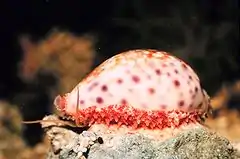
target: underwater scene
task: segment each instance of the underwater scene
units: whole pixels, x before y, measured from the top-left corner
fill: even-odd
[[[0,159],[216,159],[240,159],[240,61],[239,46],[238,4],[236,0],[222,1],[156,1],[129,0],[89,1],[65,1],[43,0],[41,1],[14,1],[2,2],[1,28],[0,87]]]

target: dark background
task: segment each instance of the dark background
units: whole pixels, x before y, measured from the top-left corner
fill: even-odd
[[[76,34],[90,33],[96,36],[98,41],[96,47],[98,55],[97,54],[95,65],[98,65],[102,60],[115,54],[127,50],[137,48],[148,48],[159,49],[172,52],[182,58],[189,62],[199,75],[204,86],[212,95],[224,83],[231,83],[240,78],[240,59],[238,47],[239,28],[238,27],[238,0],[226,0],[218,1],[204,0],[194,1],[190,0],[180,1],[164,1],[154,0],[150,1],[136,0],[107,0],[103,1],[79,0],[75,1],[57,0],[50,0],[46,1],[42,0],[9,0],[0,2],[0,67],[0,98],[12,101],[15,94],[21,91],[25,88],[17,74],[17,65],[22,56],[22,51],[18,41],[20,36],[24,34],[30,34],[33,40],[37,40],[43,38],[52,28],[56,27],[60,29],[64,29]],[[193,31],[193,40],[186,41],[186,34],[189,30]],[[187,50],[182,53],[181,48]],[[45,112],[44,110],[40,116],[42,117]],[[200,42],[207,42],[204,45]],[[36,142],[35,140],[29,143]]]

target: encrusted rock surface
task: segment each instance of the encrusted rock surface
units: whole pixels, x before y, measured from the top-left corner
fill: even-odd
[[[48,125],[41,123],[46,130],[46,133],[51,142],[52,148],[48,154],[47,158],[50,159],[118,159],[188,159],[194,159],[198,158],[205,159],[236,159],[240,158],[240,154],[231,144],[227,139],[201,126],[192,127],[191,129],[187,129],[169,138],[163,140],[151,138],[143,133],[105,133],[109,131],[104,131],[93,129],[88,129],[77,132],[69,128],[63,127],[61,124],[56,126],[49,124]]]

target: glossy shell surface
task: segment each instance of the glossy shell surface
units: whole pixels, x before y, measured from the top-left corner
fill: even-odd
[[[74,88],[71,92],[66,94],[63,103],[58,96],[55,100],[56,106],[67,114],[74,114],[77,110],[85,109],[94,106],[100,109],[112,105],[127,105],[140,110],[159,111],[167,111],[178,110],[186,112],[198,111],[198,112],[203,113],[208,110],[209,102],[209,98],[206,92],[201,88],[200,81],[197,75],[190,66],[178,58],[165,52],[154,50],[132,50],[116,55],[104,62],[94,70]]]

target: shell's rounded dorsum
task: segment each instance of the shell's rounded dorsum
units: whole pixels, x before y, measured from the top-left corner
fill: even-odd
[[[83,80],[69,93],[62,97],[58,96],[55,100],[55,104],[59,110],[72,117],[77,122],[88,124],[92,124],[96,122],[109,124],[114,123],[137,127],[141,127],[161,128],[172,125],[177,126],[185,121],[191,121],[206,113],[209,108],[209,98],[207,94],[201,87],[199,78],[190,66],[181,60],[165,52],[153,50],[132,50],[114,56],[103,63],[99,66]]]

